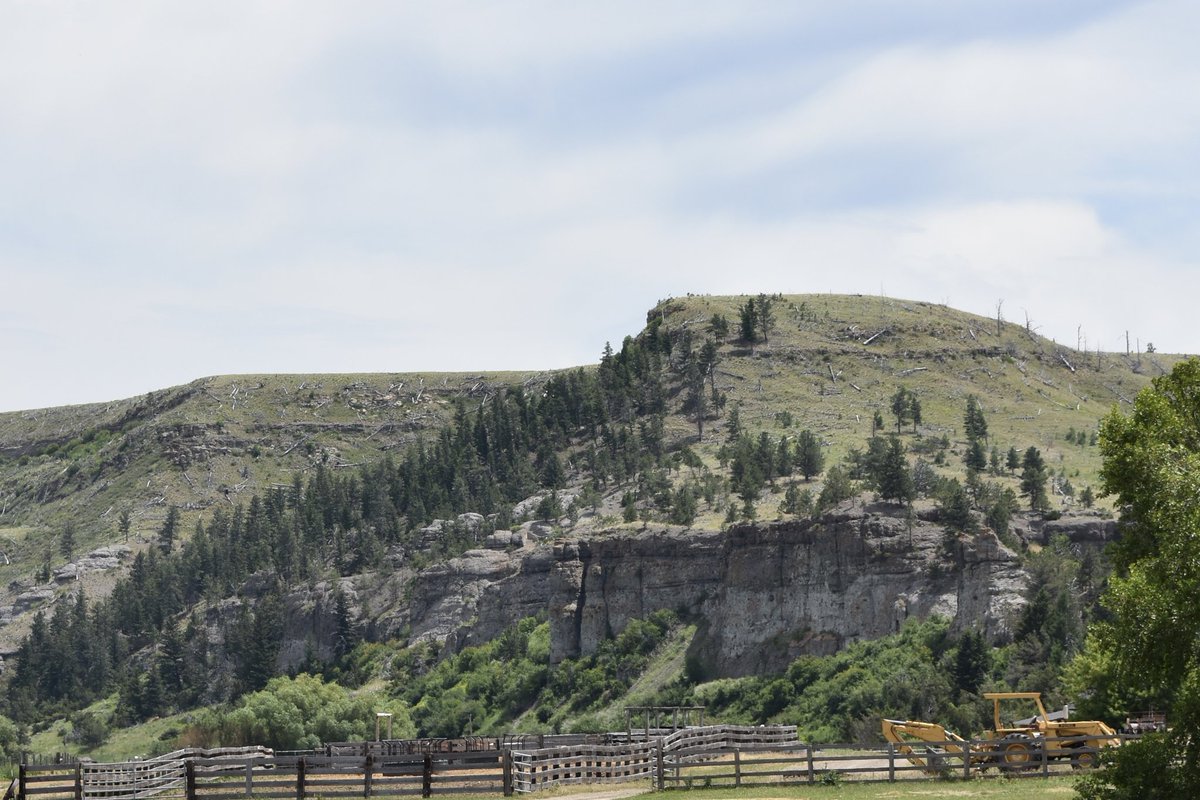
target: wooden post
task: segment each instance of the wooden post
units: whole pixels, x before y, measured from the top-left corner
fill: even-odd
[[[186,800],[196,800],[196,782],[195,765],[193,760],[189,759],[185,764],[185,792]]]
[[[305,759],[302,755],[297,761],[296,792],[296,796],[297,800],[304,800],[306,792],[306,764]]]
[[[364,761],[364,797],[371,797],[372,793],[373,776],[374,768],[374,757],[368,754]]]
[[[503,779],[503,792],[504,796],[509,797],[513,795],[513,771],[512,754],[510,750],[505,750],[501,752],[501,760]]]
[[[734,773],[735,787],[741,787],[740,755],[740,748],[734,748]]]
[[[247,759],[245,769],[245,794],[250,797],[253,793],[253,774],[252,770],[253,766],[253,759]]]
[[[77,762],[75,766],[74,785],[74,792],[76,800],[83,800],[82,775],[82,762]]]
[[[1042,740],[1041,755],[1042,769],[1043,777],[1049,777],[1049,763],[1048,754],[1049,744],[1044,736]]]
[[[888,741],[888,782],[895,782],[895,752],[894,743]]]
[[[963,746],[963,780],[970,779],[971,750],[972,746],[974,740],[967,740]]]
[[[658,790],[661,791],[664,789],[664,759],[662,738],[658,737],[656,749],[656,771],[657,775],[656,784]]]
[[[807,758],[807,771],[808,783],[812,785],[815,781],[814,758],[814,753],[812,743],[806,744]]]
[[[22,762],[19,766],[18,779],[18,800],[27,800],[27,794],[26,789],[27,781],[26,764]]]
[[[423,774],[422,797],[430,797],[432,793],[432,755],[427,752],[424,756],[423,767]]]

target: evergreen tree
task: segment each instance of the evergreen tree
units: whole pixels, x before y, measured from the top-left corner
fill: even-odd
[[[758,327],[762,334],[762,341],[765,343],[769,342],[769,335],[774,325],[774,319],[773,302],[772,298],[760,293],[757,307]]]
[[[810,430],[806,429],[800,432],[797,439],[797,466],[807,482],[814,476],[820,474],[824,467],[824,457],[819,440]]]
[[[988,434],[988,426],[981,407],[974,395],[968,395],[964,420],[964,429],[968,441],[973,442],[986,439]]]
[[[757,337],[760,323],[759,318],[758,308],[754,299],[750,298],[743,305],[739,307],[739,312],[741,339],[752,344],[757,341]]]
[[[965,464],[968,470],[978,473],[984,471],[987,467],[987,455],[982,442],[980,439],[972,439],[969,444],[964,459]]]
[[[840,465],[834,465],[825,472],[825,480],[818,498],[817,505],[822,510],[830,508],[854,496],[855,492],[854,484],[845,468]]]
[[[897,429],[897,433],[900,433],[902,425],[911,420],[913,407],[909,391],[906,387],[900,386],[892,397],[891,402],[891,410],[896,419]]]
[[[959,642],[955,657],[953,673],[955,687],[960,694],[976,694],[986,679],[991,667],[991,651],[982,633],[969,629],[963,635]]]
[[[158,533],[158,545],[162,552],[167,553],[171,552],[176,538],[179,522],[179,512],[177,507],[173,504],[168,507],[167,515]]]
[[[974,518],[971,511],[970,502],[961,484],[955,478],[944,481],[939,493],[939,503],[944,523],[950,530],[962,532],[973,532],[975,525]]]
[[[708,332],[716,341],[723,342],[728,337],[729,325],[727,318],[718,313],[714,313],[708,324]]]
[[[1030,446],[1025,453],[1022,462],[1022,474],[1020,483],[1022,495],[1028,497],[1031,509],[1037,511],[1045,510],[1048,506],[1048,498],[1046,490],[1047,473],[1044,461],[1037,447]]]
[[[1021,466],[1021,457],[1015,446],[1011,446],[1007,452],[1006,459],[1006,466],[1010,473],[1012,473]]]
[[[881,470],[877,480],[879,497],[884,500],[893,500],[903,504],[909,504],[916,497],[911,475],[908,466],[903,443],[896,437],[890,437]]]

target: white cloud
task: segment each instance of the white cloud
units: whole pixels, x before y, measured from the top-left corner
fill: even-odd
[[[256,370],[535,367],[592,362],[604,342],[635,332],[648,305],[669,294],[775,291],[884,291],[990,313],[1000,298],[1014,316],[1025,308],[1044,331],[1072,344],[1077,324],[1107,347],[1128,327],[1165,349],[1200,350],[1187,307],[1194,290],[1200,107],[1189,101],[1200,67],[1190,35],[1200,13],[1182,1],[1057,7],[1050,28],[1044,3],[1029,3],[1006,16],[929,4],[724,4],[343,4],[78,5],[61,15],[29,3],[8,8],[0,32],[0,168],[16,191],[0,194],[0,275],[10,307],[0,333],[12,374],[29,377],[0,390],[0,408],[111,398],[209,373]],[[72,384],[54,385],[55,370],[79,376]]]

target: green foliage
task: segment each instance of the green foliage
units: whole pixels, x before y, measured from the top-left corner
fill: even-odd
[[[811,430],[803,429],[797,437],[796,460],[796,467],[804,477],[806,481],[821,473],[824,468],[824,456],[819,439]]]
[[[840,465],[835,465],[828,470],[825,475],[825,480],[817,501],[818,509],[828,509],[854,496],[857,491],[848,471]]]
[[[237,706],[227,712],[213,711],[197,724],[197,737],[210,745],[218,743],[223,746],[262,744],[276,749],[291,750],[312,748],[323,742],[364,740],[374,733],[374,715],[379,710],[393,713],[393,736],[400,738],[412,736],[415,732],[404,704],[387,700],[376,693],[353,694],[338,685],[324,682],[320,677],[302,673],[293,678],[283,677],[272,679],[264,689],[244,696]]]
[[[1132,797],[1149,771],[1139,759],[1164,767],[1161,779],[1186,792],[1172,796],[1195,796],[1200,787],[1200,608],[1195,599],[1200,593],[1200,503],[1195,502],[1200,490],[1200,359],[1181,362],[1137,396],[1132,413],[1128,418],[1115,409],[1101,425],[1102,476],[1104,492],[1115,495],[1123,512],[1123,538],[1112,550],[1115,572],[1103,602],[1112,611],[1112,621],[1096,628],[1102,650],[1110,654],[1123,681],[1137,681],[1151,691],[1171,696],[1172,734],[1118,759],[1102,778],[1116,787],[1113,794],[1096,793],[1096,797]],[[1179,768],[1165,768],[1178,758]]]
[[[937,493],[937,499],[942,515],[942,521],[950,530],[962,532],[972,532],[975,528],[975,522],[966,493],[956,478],[942,481]]]
[[[1031,445],[1026,451],[1022,459],[1021,491],[1022,495],[1028,498],[1032,510],[1039,511],[1047,510],[1049,503],[1046,491],[1047,473],[1046,466],[1039,450]]]
[[[501,733],[509,730],[513,721],[530,711],[544,723],[559,722],[568,714],[580,714],[599,709],[624,693],[647,665],[652,654],[679,621],[671,611],[659,611],[644,620],[632,620],[619,635],[602,643],[594,655],[579,659],[569,659],[549,669],[549,625],[528,618],[489,643],[467,649],[430,667],[423,658],[402,657],[393,661],[392,693],[411,707],[412,718],[420,736],[457,736],[476,733]]]
[[[1103,769],[1081,777],[1076,784],[1077,796],[1083,800],[1169,800],[1200,797],[1200,777],[1190,770],[1177,768],[1179,744],[1166,734],[1149,734],[1137,741],[1128,743],[1121,747],[1102,751],[1100,763]]]
[[[794,661],[783,676],[719,680],[695,687],[688,700],[707,705],[713,717],[736,723],[784,722],[798,725],[800,738],[817,742],[878,741],[879,720],[882,716],[905,718],[940,718],[952,707],[954,688],[950,658],[954,642],[946,621],[935,619],[907,623],[900,633],[869,642],[856,642],[835,655],[822,657],[805,656]]]
[[[891,436],[888,440],[885,452],[876,472],[873,476],[880,499],[891,500],[905,504],[911,503],[916,494],[911,474],[909,470],[904,446],[898,437]]]
[[[974,443],[987,438],[988,428],[982,409],[974,395],[968,395],[964,417],[964,432],[969,442]]]

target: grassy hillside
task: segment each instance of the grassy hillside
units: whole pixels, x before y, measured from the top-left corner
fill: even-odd
[[[12,651],[28,629],[31,612],[82,586],[92,600],[105,596],[123,570],[97,567],[83,573],[59,568],[102,543],[148,552],[172,509],[180,512],[179,536],[143,565],[143,580],[91,619],[117,664],[91,691],[100,697],[117,682],[133,698],[146,680],[127,660],[183,628],[189,610],[169,591],[139,599],[148,587],[190,585],[187,603],[214,603],[240,595],[240,583],[261,570],[268,580],[309,585],[370,569],[417,568],[479,542],[457,528],[426,528],[432,517],[482,511],[485,529],[518,527],[535,515],[553,529],[577,535],[670,522],[715,530],[740,517],[776,518],[787,487],[803,483],[797,475],[769,475],[749,492],[739,485],[745,452],[813,432],[829,468],[867,445],[879,417],[884,431],[898,431],[912,464],[918,456],[944,477],[963,477],[967,398],[976,398],[987,421],[989,450],[1039,448],[1051,472],[1079,490],[1096,486],[1100,461],[1094,435],[1099,419],[1179,360],[1168,355],[1082,353],[1041,338],[1031,329],[926,303],[862,296],[804,295],[772,298],[690,297],[665,300],[648,313],[646,325],[596,366],[544,374],[236,376],[209,378],[128,401],[0,414],[0,586],[19,609],[0,630],[0,647]],[[660,692],[681,671],[689,635],[681,633],[656,655],[658,665],[644,676],[622,675],[620,693],[637,699]],[[26,673],[25,718],[69,696]],[[901,389],[920,401],[920,422],[896,425],[891,401]],[[741,322],[748,308],[769,301],[771,323],[744,336]],[[585,704],[539,721],[575,725],[575,716],[608,713]],[[195,552],[179,547],[198,523],[210,532]],[[1016,475],[1001,469],[986,479],[998,488],[1018,489]],[[245,525],[239,508],[261,497],[268,508]],[[1060,481],[1050,504],[1055,512],[1073,506]],[[251,663],[239,678],[251,690],[265,683]],[[582,500],[560,509],[550,489]],[[193,676],[199,687],[227,667],[212,663],[213,676]],[[694,404],[707,404],[702,435]],[[597,691],[617,692],[594,672]],[[239,634],[253,639],[253,615]],[[806,485],[815,495],[823,483],[819,476]],[[142,602],[169,609],[155,617]],[[272,567],[277,551],[290,554]],[[50,648],[40,658],[54,665]]]
[[[171,505],[181,508],[185,533],[193,519],[313,472],[318,464],[349,471],[427,438],[447,422],[456,398],[474,404],[511,385],[536,390],[551,374],[486,373],[477,374],[273,375],[211,377],[140,397],[108,403],[0,414],[0,583],[24,591],[47,560],[54,567],[101,544],[126,542],[136,549],[152,539]],[[820,437],[831,465],[870,436],[875,411],[894,429],[889,400],[901,385],[920,397],[924,417],[915,434],[905,427],[906,442],[945,437],[952,443],[946,474],[960,470],[966,397],[976,395],[987,418],[992,442],[1002,451],[1038,446],[1051,470],[1066,475],[1076,488],[1096,484],[1100,459],[1096,447],[1067,441],[1068,432],[1091,432],[1110,407],[1126,403],[1152,378],[1170,369],[1177,355],[1080,352],[1044,339],[1020,325],[983,318],[931,303],[862,296],[801,295],[777,297],[767,342],[749,343],[737,337],[739,311],[747,297],[688,297],[665,300],[647,314],[673,340],[690,333],[697,347],[709,336],[714,316],[725,317],[730,332],[721,339],[713,382],[727,400],[723,411],[711,411],[701,443],[678,384],[671,386],[664,426],[668,448],[688,444],[714,471],[734,407],[745,430],[780,436],[809,428]],[[759,517],[773,517],[780,497],[768,493],[759,500]],[[716,528],[721,514],[703,506],[694,525]],[[600,519],[607,526],[619,521],[617,498],[611,496]],[[129,534],[121,530],[122,511],[129,515]]]

